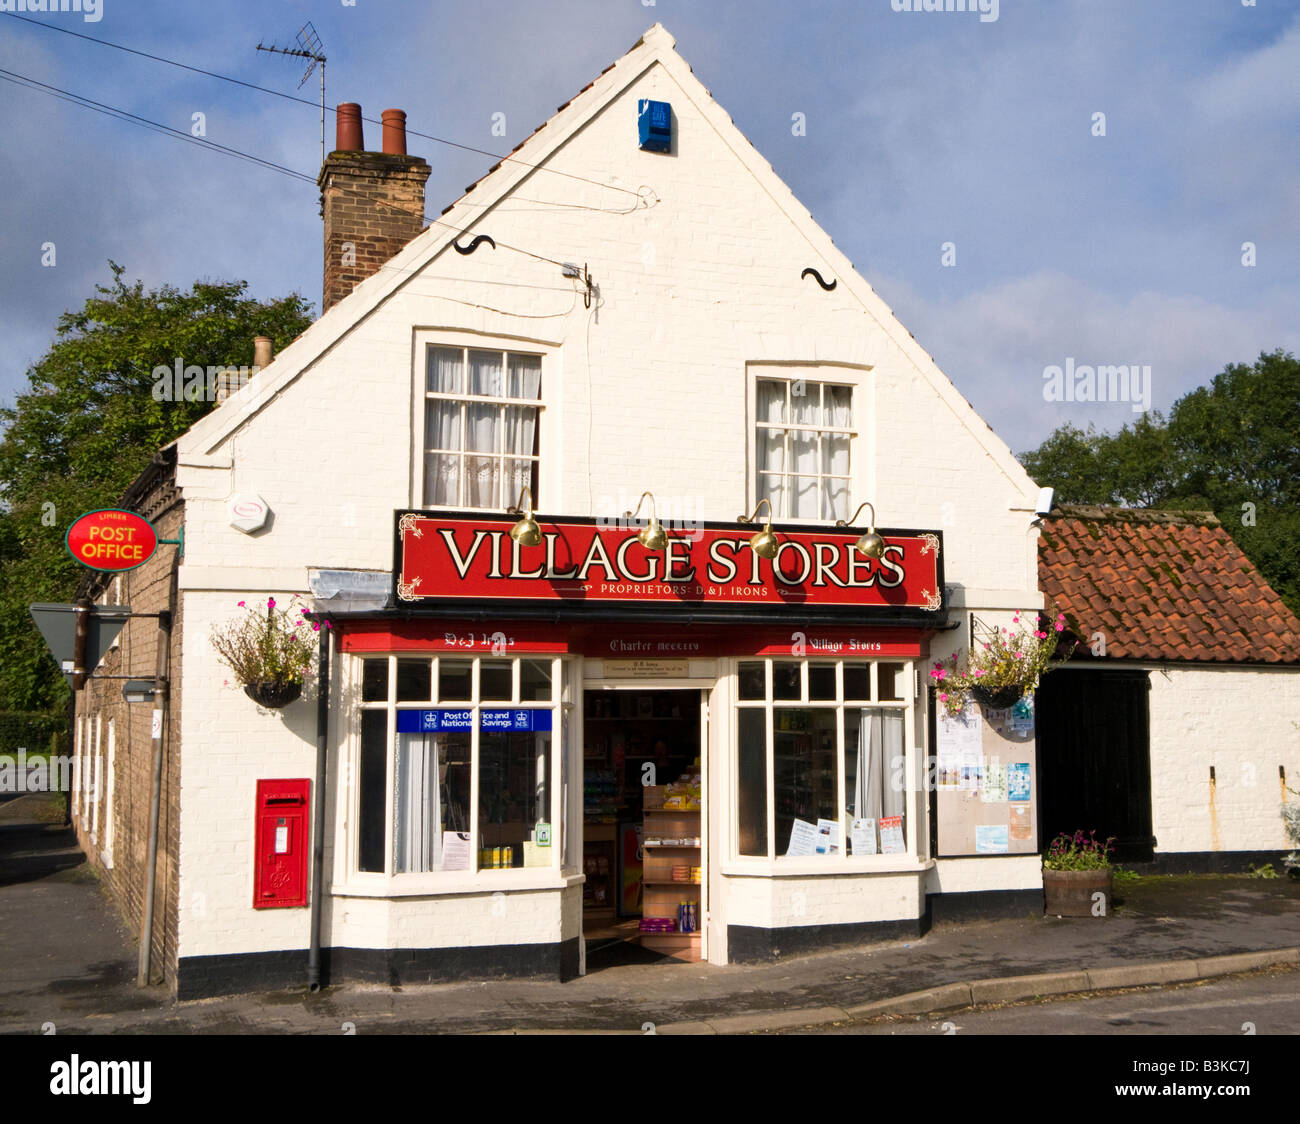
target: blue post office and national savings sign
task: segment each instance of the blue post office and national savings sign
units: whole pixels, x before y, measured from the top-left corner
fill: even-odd
[[[469,708],[442,708],[438,709],[399,710],[397,714],[397,733],[419,733],[465,731],[473,729],[473,710]],[[552,731],[552,712],[548,709],[480,709],[479,727],[480,731],[530,733]]]

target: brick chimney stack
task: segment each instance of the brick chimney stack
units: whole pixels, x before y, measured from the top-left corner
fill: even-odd
[[[322,312],[326,312],[381,267],[424,229],[425,186],[432,169],[422,158],[406,155],[405,112],[389,108],[382,113],[383,153],[364,152],[361,107],[354,103],[342,103],[337,106],[337,148],[327,156],[318,179],[324,223],[324,278]]]

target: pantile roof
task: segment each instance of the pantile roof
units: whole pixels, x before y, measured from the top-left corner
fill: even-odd
[[[1069,630],[1080,641],[1073,659],[1093,659],[1094,635],[1104,635],[1108,660],[1273,664],[1300,664],[1300,618],[1290,611],[1212,513],[1061,505],[1043,518],[1039,549],[1039,584],[1050,606],[1065,613]]]

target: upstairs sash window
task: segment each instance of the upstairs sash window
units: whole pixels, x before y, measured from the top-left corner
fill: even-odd
[[[848,517],[850,506],[851,445],[853,440],[852,387],[803,379],[758,379],[756,407],[756,500],[769,499],[775,520],[826,521]]]
[[[501,510],[514,504],[523,486],[529,487],[537,503],[542,356],[498,350],[430,346],[427,353],[424,441],[424,507]]]

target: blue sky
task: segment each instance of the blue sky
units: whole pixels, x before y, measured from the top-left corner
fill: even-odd
[[[407,109],[410,129],[504,153],[659,21],[675,36],[679,53],[907,327],[1015,452],[1033,447],[1061,422],[1112,430],[1136,417],[1131,405],[1044,401],[1044,368],[1065,363],[1150,365],[1152,406],[1161,410],[1224,367],[1278,347],[1300,353],[1300,8],[1291,0],[1000,0],[995,21],[970,13],[893,11],[903,0],[843,0],[801,6],[764,0],[477,0],[473,5],[427,0],[229,0],[221,4],[103,0],[97,21],[73,12],[30,16],[40,27],[0,14],[0,67],[188,131],[196,111],[206,115],[207,138],[315,176],[321,160],[318,111],[50,31],[61,27],[295,94],[300,61],[255,52],[258,41],[288,43],[305,20],[313,20],[328,54],[328,102],[359,101],[369,117],[392,105]],[[0,261],[0,401],[8,405],[51,340],[56,319],[109,279],[108,258],[151,285],[240,277],[261,297],[300,291],[320,308],[321,228],[315,187],[6,83],[0,86]],[[428,211],[434,215],[491,165],[492,159],[414,138],[410,149],[432,163]],[[492,137],[493,113],[505,113],[507,137]],[[56,243],[57,265],[41,266],[44,242]],[[955,244],[955,266],[941,264],[943,243]],[[806,135],[794,136],[792,114],[806,115]],[[1256,265],[1242,265],[1245,242],[1255,244]],[[1105,136],[1095,136],[1095,113],[1105,113]],[[314,75],[300,94],[318,96]]]

